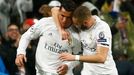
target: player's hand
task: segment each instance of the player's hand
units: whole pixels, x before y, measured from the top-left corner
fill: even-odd
[[[23,67],[25,62],[27,61],[26,56],[24,54],[21,54],[17,55],[17,56],[15,60],[15,64],[19,67]]]
[[[75,59],[75,55],[73,55],[69,53],[61,53],[59,57],[60,60],[65,61],[74,61]]]
[[[57,15],[59,13],[59,9],[61,8],[58,7],[54,7],[51,9],[52,15],[52,16]]]
[[[70,36],[69,32],[68,32],[63,29],[60,30],[62,31],[60,31],[62,36],[62,40],[68,40],[69,38],[69,34]]]
[[[66,74],[68,70],[68,66],[65,64],[61,65],[60,65],[57,70],[57,73],[60,75],[65,75]]]

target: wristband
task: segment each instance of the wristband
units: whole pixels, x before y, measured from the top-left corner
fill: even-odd
[[[79,61],[80,59],[80,55],[75,55],[75,60]]]

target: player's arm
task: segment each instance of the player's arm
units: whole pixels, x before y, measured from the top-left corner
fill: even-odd
[[[17,66],[22,67],[20,66],[24,66],[24,62],[26,62],[26,58],[25,54],[26,56],[26,51],[25,51],[29,44],[31,40],[36,38],[39,37],[39,36],[41,32],[40,29],[41,31],[40,27],[40,23],[41,22],[37,23],[28,29],[28,31],[27,31],[22,35],[20,39],[18,48],[17,49],[17,53],[15,62]]]
[[[107,57],[108,51],[109,49],[106,47],[101,46],[97,46],[97,51],[95,55],[86,55],[80,56],[79,60],[84,62],[97,63],[104,63]],[[77,60],[76,58],[75,60]]]
[[[66,60],[70,61],[73,61],[78,60],[84,62],[97,63],[104,63],[107,57],[108,51],[109,49],[106,47],[98,46],[97,49],[97,51],[95,55],[74,55],[67,53],[63,53],[60,55],[60,59],[64,61],[68,61]]]
[[[96,43],[97,44],[95,54],[91,55],[76,56],[73,56],[73,57],[76,61],[77,59],[84,62],[97,63],[104,63],[106,60],[109,52],[110,53],[109,49],[110,51],[111,49],[111,40],[112,38],[110,28],[108,26],[107,24],[104,28],[103,26],[103,30],[102,27],[97,28],[100,29],[96,32],[95,36],[96,34],[94,42],[95,40]],[[105,24],[104,22],[103,24]]]
[[[97,44],[96,49],[96,53],[92,55],[74,55],[67,53],[63,53],[60,55],[60,59],[65,61],[66,60],[72,61],[77,60],[84,62],[97,63],[104,63],[107,58],[108,52],[110,50],[111,38],[111,33],[107,31],[107,32],[103,30],[99,30],[101,31],[97,31],[99,32],[95,34],[98,35],[96,37],[96,41],[95,41]],[[102,40],[102,36],[99,35],[104,35],[104,37]]]
[[[58,28],[61,35],[62,35],[62,39],[64,40],[68,39],[69,35],[70,34],[66,31],[65,30],[60,23],[58,17],[59,9],[61,8],[57,7],[53,7],[51,10],[52,14],[52,18],[53,17],[57,27]]]

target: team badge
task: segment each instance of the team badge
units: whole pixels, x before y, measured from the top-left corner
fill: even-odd
[[[100,32],[99,34],[99,38],[102,39],[104,39],[105,36],[103,32]]]
[[[99,42],[107,42],[106,38],[105,40],[105,36],[104,32],[100,32],[99,35],[98,43]]]

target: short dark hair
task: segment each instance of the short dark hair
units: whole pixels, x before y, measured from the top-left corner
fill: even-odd
[[[73,12],[76,8],[77,6],[73,0],[63,0],[61,3],[60,9],[63,7],[66,11]]]
[[[7,30],[10,26],[14,25],[15,26],[19,29],[20,29],[20,26],[16,24],[18,23],[11,23],[7,26]]]
[[[73,13],[73,18],[75,18],[80,22],[82,22],[86,19],[90,17],[91,17],[91,11],[85,6],[79,6]]]

